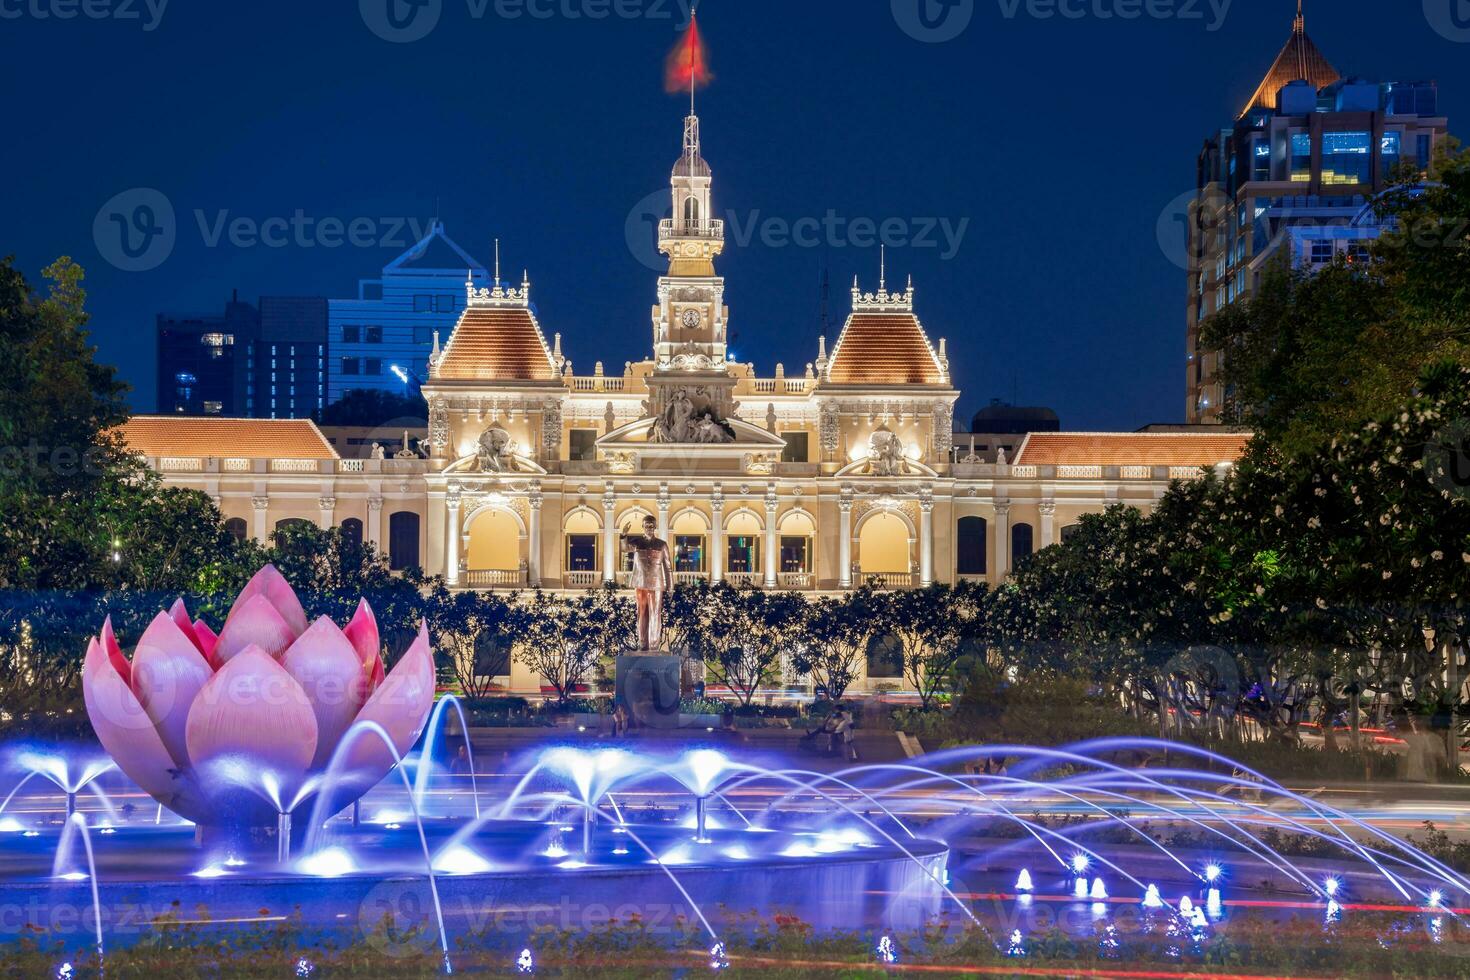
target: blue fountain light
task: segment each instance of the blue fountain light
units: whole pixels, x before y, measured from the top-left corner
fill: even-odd
[[[894,964],[898,962],[898,952],[890,936],[885,935],[880,938],[875,953],[878,962],[884,964]]]
[[[1016,882],[1015,887],[1018,892],[1031,892],[1034,888],[1033,880],[1028,870],[1023,868],[1020,872]]]
[[[535,963],[533,953],[528,947],[521,951],[516,960],[515,965],[517,974],[526,975],[530,975],[535,973]]]
[[[1103,880],[1100,877],[1093,880],[1090,891],[1090,897],[1096,900],[1106,900],[1108,896]]]
[[[1221,867],[1217,864],[1212,863],[1205,868],[1204,876],[1206,881],[1212,884],[1220,880],[1223,873]]]
[[[1324,891],[1329,898],[1333,898],[1337,896],[1340,888],[1340,884],[1339,879],[1335,878],[1328,878],[1324,883]]]
[[[316,966],[309,960],[303,957],[296,961],[295,966],[294,976],[298,978],[310,978],[316,975]]]
[[[725,943],[721,941],[717,941],[711,948],[709,952],[710,959],[709,968],[716,971],[726,969],[730,966],[727,955]]]
[[[1158,909],[1164,907],[1160,892],[1156,884],[1148,884],[1142,904],[1146,908]]]
[[[1011,957],[1023,957],[1027,954],[1024,945],[1024,937],[1020,929],[1014,930],[1009,938],[1009,943],[1005,951],[1005,955]]]
[[[1071,867],[1074,874],[1080,876],[1085,874],[1090,864],[1088,856],[1080,853],[1074,856],[1071,860]]]

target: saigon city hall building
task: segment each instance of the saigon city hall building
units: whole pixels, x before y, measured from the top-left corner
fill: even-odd
[[[1149,509],[1171,482],[1237,459],[1247,437],[1222,430],[1124,434],[1032,433],[1010,459],[981,459],[953,434],[955,401],[946,341],[932,342],[919,317],[915,287],[852,292],[852,308],[838,340],[802,371],[759,376],[754,366],[729,360],[725,283],[715,268],[724,245],[724,222],[713,218],[712,173],[701,152],[699,119],[691,114],[671,183],[671,213],[657,233],[670,268],[656,283],[651,357],[618,376],[572,374],[557,334],[550,342],[530,303],[530,283],[467,287],[468,305],[448,340],[435,346],[423,392],[428,404],[427,456],[390,446],[380,459],[341,459],[311,421],[140,416],[127,423],[125,437],[170,484],[202,490],[214,497],[234,533],[268,541],[277,528],[295,520],[342,529],[380,546],[395,568],[418,566],[462,589],[587,589],[622,577],[619,530],[652,515],[674,552],[677,580],[706,579],[817,594],[870,584],[897,589],[970,578],[1000,584],[1020,557],[1060,540],[1082,516],[1118,503]],[[510,685],[523,690],[537,682],[517,664]]]

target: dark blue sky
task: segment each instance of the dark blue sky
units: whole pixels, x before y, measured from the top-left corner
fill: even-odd
[[[0,75],[11,111],[8,145],[0,158],[0,245],[32,276],[59,253],[86,265],[97,343],[136,388],[135,407],[153,408],[153,315],[160,310],[217,310],[230,292],[346,296],[401,250],[399,221],[426,222],[438,210],[459,243],[484,258],[499,235],[508,267],[529,266],[543,326],[562,333],[580,372],[646,355],[656,276],[627,245],[629,216],[668,182],[684,108],[661,90],[662,59],[674,43],[685,0],[443,0],[438,25],[420,41],[390,44],[372,31],[389,0],[230,3],[171,0],[156,23],[146,0],[76,0],[124,6],[111,18],[57,19],[71,0],[0,0]],[[768,373],[780,359],[794,372],[816,355],[819,268],[830,266],[839,324],[853,273],[875,285],[878,249],[859,248],[841,225],[826,248],[783,243],[781,227],[805,218],[867,219],[915,235],[935,219],[966,232],[953,256],[937,230],[932,246],[890,249],[890,281],[914,274],[920,314],[932,337],[947,336],[966,415],[995,396],[1054,406],[1070,428],[1124,429],[1182,418],[1184,373],[1182,231],[1173,223],[1168,254],[1159,244],[1160,219],[1192,185],[1201,138],[1231,120],[1290,33],[1291,0],[1234,0],[1216,31],[1211,0],[1150,0],[1163,10],[1195,7],[1201,18],[1099,19],[1130,0],[1066,0],[1082,19],[1032,17],[1055,0],[955,0],[971,21],[954,40],[923,44],[910,0],[706,0],[700,16],[717,79],[701,99],[706,154],[715,171],[717,207],[764,231],[723,258],[738,353]],[[1341,72],[1379,79],[1437,78],[1453,130],[1470,114],[1470,43],[1457,43],[1451,1],[1316,0],[1308,5],[1309,31]],[[175,210],[177,237],[167,261],[146,272],[120,270],[99,248],[93,221],[109,199],[137,188],[158,189]],[[299,210],[311,219],[361,220],[372,245],[329,247],[315,230],[304,247],[209,241],[220,218],[289,219]],[[638,17],[566,16],[623,10]]]

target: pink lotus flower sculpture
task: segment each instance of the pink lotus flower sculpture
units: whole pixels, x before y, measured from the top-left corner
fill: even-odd
[[[84,702],[98,739],[123,772],[162,805],[201,825],[260,823],[274,819],[274,807],[266,807],[261,787],[287,808],[315,791],[315,779],[327,768],[348,730],[357,722],[374,722],[386,733],[400,757],[413,746],[425,726],[435,693],[435,670],[426,626],[390,673],[385,674],[376,619],[364,599],[344,630],[324,616],[310,624],[294,591],[273,565],[262,568],[241,592],[217,635],[203,620],[191,621],[182,599],[154,619],[138,641],[131,662],[124,656],[108,619],[88,647],[83,673]],[[380,736],[356,737],[333,767],[333,804],[345,806],[390,773],[395,758]]]

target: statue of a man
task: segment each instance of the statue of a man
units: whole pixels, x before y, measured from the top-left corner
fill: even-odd
[[[662,638],[663,593],[673,590],[673,582],[670,552],[668,544],[656,536],[658,524],[654,517],[648,516],[642,521],[643,535],[630,537],[627,524],[622,528],[622,551],[633,555],[631,584],[635,591],[637,608],[639,650],[652,651],[660,649]]]

